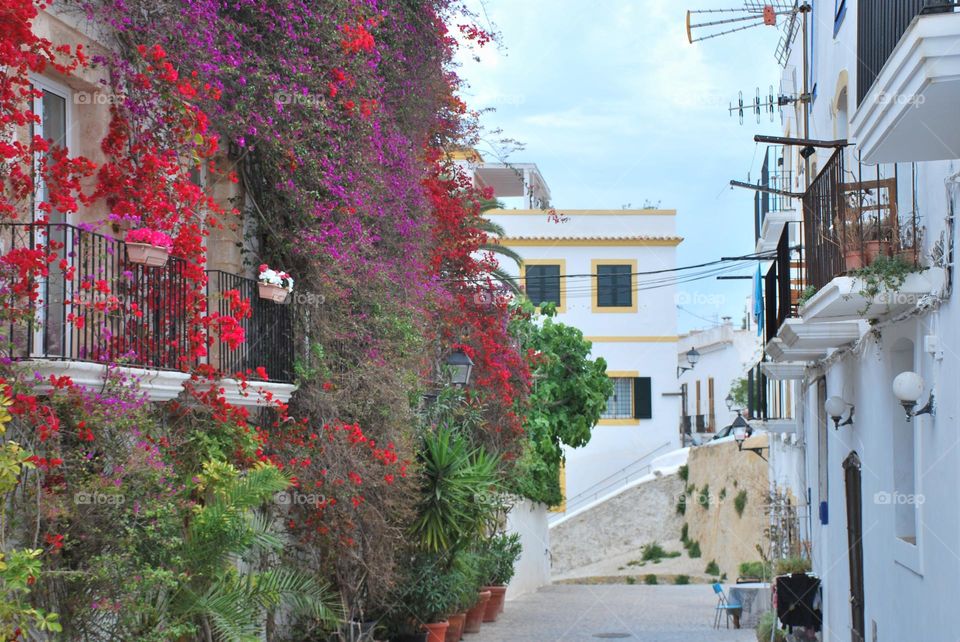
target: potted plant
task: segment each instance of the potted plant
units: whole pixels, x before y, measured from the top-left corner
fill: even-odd
[[[126,238],[126,252],[127,258],[131,263],[143,265],[150,267],[162,267],[166,265],[173,246],[172,238],[164,232],[145,228],[139,228],[130,231]]]
[[[293,289],[293,279],[289,274],[283,271],[275,270],[264,264],[259,266],[258,286],[260,298],[273,301],[277,303],[285,303]]]
[[[452,612],[447,618],[450,625],[447,631],[446,642],[458,642],[463,636],[467,615],[467,611],[475,605],[480,587],[480,563],[479,556],[474,552],[463,549],[454,554],[452,566],[454,577],[454,585],[452,598],[456,601]],[[478,613],[479,620],[482,620],[482,614]]]
[[[476,600],[473,606],[467,610],[463,633],[477,633],[480,631],[485,614],[486,607],[492,594],[487,590],[481,590],[476,595]]]
[[[481,543],[480,558],[484,560],[481,567],[482,579],[485,583],[483,590],[490,591],[491,597],[485,608],[483,622],[494,622],[503,608],[506,589],[515,572],[514,566],[522,551],[518,534],[498,533]]]
[[[415,641],[444,642],[449,624],[446,617],[457,605],[457,577],[441,555],[420,551],[411,554],[402,568],[402,580],[398,585],[394,601],[397,606],[390,618],[394,642],[411,642]]]

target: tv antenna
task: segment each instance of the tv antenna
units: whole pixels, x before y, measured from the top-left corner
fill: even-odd
[[[770,26],[780,29],[782,36],[775,53],[778,64],[785,65],[788,59],[800,26],[799,14],[809,10],[809,4],[804,0],[801,5],[801,0],[744,0],[741,8],[688,10],[686,20],[688,40],[691,44],[697,42],[714,38],[761,26]],[[693,22],[695,16],[703,15],[709,19],[702,22]]]
[[[761,96],[760,89],[756,89],[755,97],[751,101],[744,100],[743,91],[739,92],[739,99],[736,105],[731,103],[728,111],[731,115],[738,113],[740,125],[744,124],[744,116],[747,111],[751,111],[755,115],[757,123],[760,123],[762,114],[767,113],[771,122],[773,122],[775,112],[780,112],[784,106],[798,102],[796,97],[775,93],[772,84],[766,96]]]

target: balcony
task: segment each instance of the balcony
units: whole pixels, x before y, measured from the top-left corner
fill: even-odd
[[[124,373],[138,378],[152,401],[166,401],[178,396],[191,368],[198,365],[190,350],[188,306],[191,283],[186,277],[187,262],[171,256],[164,267],[146,267],[128,261],[124,242],[68,224],[26,224],[0,223],[0,251],[4,256],[15,250],[55,252],[59,258],[47,264],[47,273],[32,284],[38,296],[32,304],[24,294],[21,301],[25,312],[6,325],[3,339],[5,356],[28,365],[44,381],[51,375],[71,377],[75,383],[88,386],[102,386],[109,364],[118,364]],[[255,282],[235,275],[213,272],[207,293],[211,310],[226,304],[219,295],[228,286],[250,300],[254,314],[244,321],[247,341],[234,350],[219,342],[209,346],[209,362],[225,374],[265,367],[271,379],[263,384],[289,396],[292,391],[292,313],[289,307],[258,300]],[[6,265],[3,278],[7,289],[15,276]]]
[[[960,128],[956,127],[957,106],[960,101],[960,52],[955,45],[960,33],[960,8],[957,3],[943,0],[862,0],[858,3],[857,82],[858,107],[851,121],[851,135],[858,143],[864,161],[870,163],[943,160],[960,158]]]
[[[775,433],[790,433],[796,431],[796,422],[793,416],[793,409],[794,391],[790,381],[783,381],[768,377],[763,368],[764,361],[761,361],[753,366],[747,373],[748,407],[750,419],[754,426]]]
[[[766,343],[776,338],[783,323],[797,316],[797,305],[803,289],[801,265],[799,261],[792,258],[787,234],[783,234],[776,248],[777,255],[764,277],[764,326]]]
[[[801,221],[801,217],[792,198],[785,193],[791,191],[791,172],[786,167],[782,146],[768,146],[761,169],[761,174],[758,186],[772,191],[758,190],[755,195],[755,216],[756,252],[768,252],[776,249],[788,223]]]
[[[923,269],[920,263],[924,229],[917,205],[917,168],[911,163],[883,164],[870,167],[857,162],[851,170],[845,167],[846,151],[837,150],[803,196],[806,273],[805,282],[817,292],[799,311],[805,321],[877,320],[892,317],[921,303],[925,296],[936,295],[943,287],[945,276],[940,268]],[[863,280],[848,273],[871,264],[880,257],[898,258],[919,271],[910,274],[897,292],[870,293]]]

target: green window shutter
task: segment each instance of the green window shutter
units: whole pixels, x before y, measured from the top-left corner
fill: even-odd
[[[652,419],[652,381],[650,377],[637,377],[633,379],[634,391],[634,418],[641,419]]]
[[[630,307],[632,303],[632,278],[630,265],[599,265],[597,269],[597,307]]]
[[[534,305],[538,306],[545,302],[552,302],[560,306],[560,265],[537,265],[527,267],[525,271],[526,277],[526,292],[528,297]]]

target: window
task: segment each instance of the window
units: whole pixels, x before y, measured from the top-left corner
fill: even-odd
[[[608,398],[606,411],[601,415],[601,421],[622,420],[632,423],[637,419],[652,419],[652,393],[651,378],[647,377],[627,376],[622,376],[623,373],[607,373],[611,375],[614,386],[613,394]]]
[[[527,296],[536,307],[545,302],[553,302],[559,307],[561,303],[561,274],[560,265],[545,265],[530,265],[525,268],[525,283]]]
[[[634,274],[636,266],[636,262],[628,263],[613,262],[605,263],[595,262],[596,284],[595,307],[600,311],[635,311],[634,298]]]

